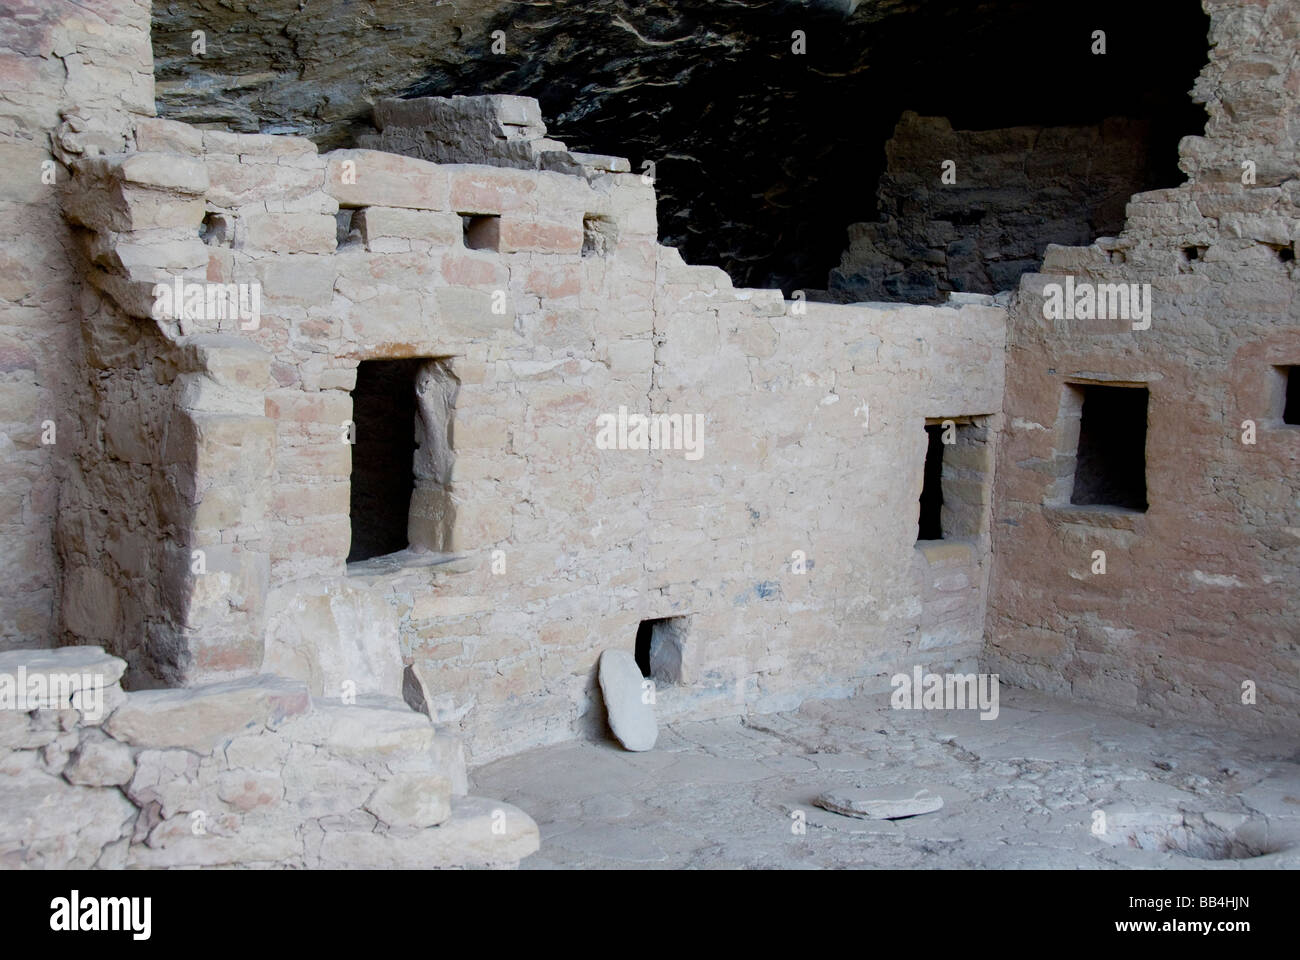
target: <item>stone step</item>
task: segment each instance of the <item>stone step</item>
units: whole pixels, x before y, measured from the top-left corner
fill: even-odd
[[[317,866],[325,868],[392,868],[407,869],[510,868],[539,849],[540,837],[536,823],[523,811],[509,804],[477,796],[452,797],[451,816],[438,826],[413,831],[367,832],[330,832],[323,838]]]
[[[383,760],[393,769],[426,769],[431,762],[433,772],[447,778],[454,795],[464,796],[468,791],[467,769],[464,750],[460,738],[433,724],[425,714],[414,711],[399,697],[365,696],[350,704],[316,698],[312,700],[313,714],[290,734],[295,739],[306,739],[336,755],[359,761],[372,759]]]

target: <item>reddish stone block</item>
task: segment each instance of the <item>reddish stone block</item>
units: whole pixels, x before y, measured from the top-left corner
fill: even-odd
[[[528,174],[503,168],[467,167],[452,174],[450,185],[450,205],[452,210],[464,214],[502,214],[509,211],[531,210],[534,205],[535,179]]]
[[[504,265],[492,258],[450,254],[443,259],[442,270],[443,276],[448,283],[459,286],[495,285],[504,287],[508,279],[508,274]]]
[[[576,226],[542,221],[518,220],[506,217],[501,219],[499,249],[502,253],[517,252],[530,252],[572,254],[580,254],[583,243],[583,231],[581,225]]]
[[[525,285],[525,291],[539,296],[545,299],[554,299],[577,295],[581,288],[581,273],[578,264],[567,264],[550,267],[540,267],[532,269],[528,274]]]

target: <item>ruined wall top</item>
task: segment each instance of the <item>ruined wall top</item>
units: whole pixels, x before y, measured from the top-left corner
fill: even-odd
[[[532,97],[495,95],[477,96],[430,97],[411,99],[387,98],[375,103],[374,121],[379,133],[358,136],[358,146],[401,154],[440,163],[472,163],[591,176],[605,172],[629,172],[629,162],[624,158],[568,151],[562,142],[546,137],[547,130],[538,101]]]

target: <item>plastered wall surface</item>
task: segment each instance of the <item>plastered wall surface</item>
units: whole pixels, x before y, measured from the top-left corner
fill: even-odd
[[[1194,91],[1211,116],[1204,136],[1186,137],[1180,149],[1186,184],[1133,197],[1121,236],[1082,248],[1050,248],[1040,274],[1023,278],[1009,328],[1007,390],[996,483],[994,585],[988,624],[988,663],[1010,681],[1166,716],[1210,718],[1251,728],[1293,729],[1300,684],[1296,666],[1300,551],[1300,428],[1283,422],[1283,368],[1300,358],[1300,305],[1294,256],[1300,225],[1297,143],[1300,73],[1294,54],[1300,15],[1293,3],[1205,3],[1212,19],[1210,60]],[[1149,388],[1145,470],[1149,506],[1145,513],[1070,505],[1063,494],[1072,479],[1078,422],[1068,417],[1068,383],[1137,383]],[[1077,284],[1150,284],[1152,310],[1149,330],[1122,319],[1046,319],[1043,290],[1068,278]],[[1106,574],[1092,573],[1094,550],[1106,551]]]

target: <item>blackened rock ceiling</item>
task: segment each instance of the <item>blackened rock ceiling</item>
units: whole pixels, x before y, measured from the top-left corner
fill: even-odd
[[[347,145],[369,126],[370,104],[384,96],[516,93],[540,99],[551,134],[576,150],[627,156],[639,172],[645,160],[655,163],[662,241],[679,247],[690,262],[717,264],[743,285],[820,289],[845,247],[847,225],[874,219],[884,145],[903,109],[949,118],[958,128],[1095,122],[1110,116],[1150,120],[1148,187],[1176,185],[1176,140],[1202,129],[1204,116],[1186,95],[1206,57],[1207,22],[1196,0],[1100,0],[1079,6],[1025,0],[480,0],[155,0],[153,33],[160,114],[245,132],[302,133],[326,148]],[[1093,31],[1107,31],[1107,54],[1091,53]],[[202,31],[206,52],[194,54],[195,30]]]

